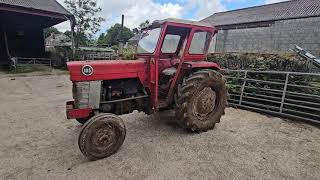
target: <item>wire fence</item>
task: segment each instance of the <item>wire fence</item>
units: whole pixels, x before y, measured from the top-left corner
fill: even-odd
[[[265,71],[237,70],[223,70],[224,74],[227,80],[230,95],[229,104],[232,106],[278,115],[288,118],[297,119],[318,123],[320,123],[320,74],[307,73],[289,72]]]

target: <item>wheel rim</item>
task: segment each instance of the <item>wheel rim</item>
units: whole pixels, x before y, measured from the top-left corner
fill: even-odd
[[[213,112],[216,106],[217,93],[209,87],[207,87],[198,93],[198,94],[195,101],[194,102],[194,114],[200,118],[201,120],[208,115]]]
[[[103,151],[111,147],[117,140],[117,134],[116,129],[112,124],[108,124],[106,123],[97,127],[96,126],[95,132],[92,136],[91,141],[95,148],[100,151]]]

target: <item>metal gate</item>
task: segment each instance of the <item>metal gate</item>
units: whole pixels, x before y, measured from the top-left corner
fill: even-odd
[[[265,71],[237,70],[224,70],[223,72],[227,80],[230,95],[229,104],[232,106],[278,115],[288,118],[304,120],[317,123],[320,123],[320,74],[289,72]]]
[[[39,65],[43,65],[52,67],[52,60],[49,58],[29,58],[17,57],[13,57],[12,59],[11,57],[12,65],[15,67],[22,64],[28,64]]]

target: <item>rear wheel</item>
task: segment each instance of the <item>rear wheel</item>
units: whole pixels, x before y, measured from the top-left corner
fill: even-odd
[[[96,160],[108,157],[117,152],[123,143],[126,135],[126,128],[124,123],[122,119],[116,115],[110,114],[99,114],[89,120],[84,126],[80,134],[78,142],[81,151],[88,159],[92,160]]]
[[[196,131],[206,131],[214,128],[215,124],[220,122],[221,117],[224,113],[224,111],[227,105],[228,93],[223,76],[219,72],[212,70],[202,70],[192,74],[189,78],[184,79],[183,83],[178,86],[176,97],[176,117],[178,122],[182,127]]]

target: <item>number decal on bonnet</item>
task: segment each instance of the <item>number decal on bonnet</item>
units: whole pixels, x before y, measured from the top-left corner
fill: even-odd
[[[93,74],[93,70],[92,66],[88,65],[86,65],[82,67],[82,74],[86,76],[89,76]]]

